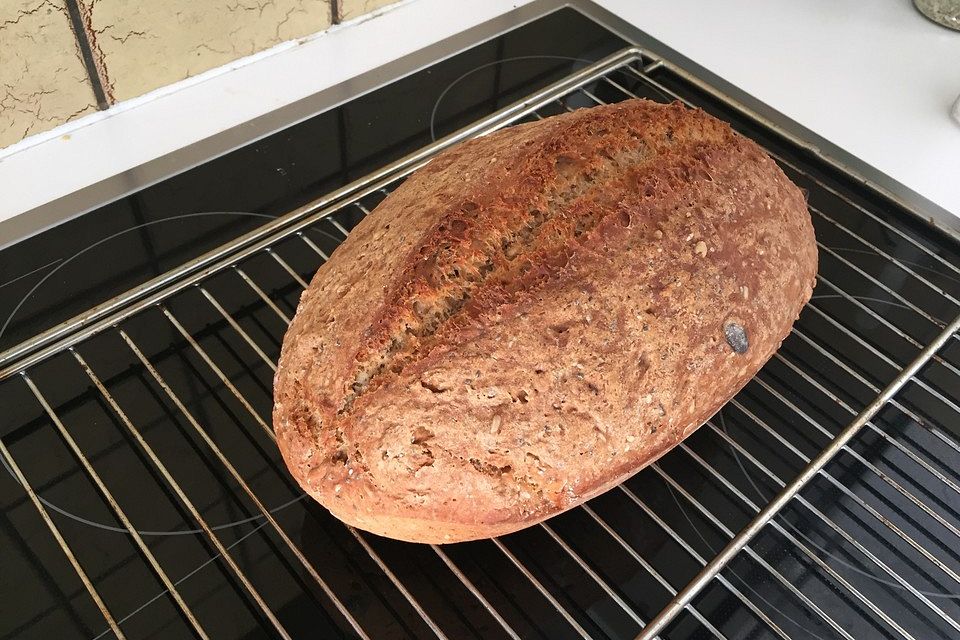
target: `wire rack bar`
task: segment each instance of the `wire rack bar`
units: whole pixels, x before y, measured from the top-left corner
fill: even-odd
[[[181,335],[189,342],[191,346],[209,366],[221,381],[241,403],[247,411],[260,425],[271,440],[276,441],[276,437],[273,431],[245,397],[240,393],[214,361],[168,309],[160,307],[164,314]],[[348,527],[349,531],[365,550],[372,560],[376,563],[413,608],[423,619],[439,638],[446,638],[445,634],[426,612],[417,600],[389,568],[375,551],[354,527]],[[263,357],[266,364],[275,372],[277,365],[258,349],[259,354]]]
[[[123,640],[125,637],[102,598],[61,533],[6,446],[0,439],[0,453],[16,479],[24,489],[40,516],[71,565],[116,638]]]
[[[743,549],[751,558],[782,585],[839,634],[850,640],[852,639],[841,626],[812,601],[785,577],[750,547],[746,544]],[[678,482],[664,470],[661,465],[655,463],[650,466],[655,472],[663,478],[672,489],[681,495],[729,539],[734,538],[734,533],[711,511],[692,495]],[[687,447],[681,450],[690,452]]]
[[[541,523],[540,526],[574,561],[629,617],[642,627],[644,622],[636,612],[617,594],[615,590],[602,579],[576,551],[574,551],[547,523]]]
[[[236,333],[241,336],[245,343],[253,349],[262,360],[267,361],[272,361],[262,350],[259,346],[237,322],[223,307],[209,291],[202,286],[198,285],[198,289]]]
[[[677,591],[667,580],[594,510],[587,503],[578,507],[598,524],[618,545],[672,596],[676,595]],[[715,637],[724,638],[723,634],[692,605],[687,608],[695,618],[709,630]],[[734,595],[738,596],[743,603],[765,620],[772,629],[778,629],[762,612],[755,608],[753,603],[730,585],[726,585]],[[707,562],[693,552],[694,557],[703,565]],[[781,634],[784,639],[789,637]]]
[[[907,456],[933,474],[956,493],[960,492],[960,486],[937,471],[927,462],[911,449],[894,438],[878,427],[871,423],[867,426]],[[844,363],[833,357],[815,340],[806,335],[802,330],[794,329],[791,333],[796,336],[822,354],[828,357],[874,393],[878,393],[880,388],[871,383]],[[920,377],[910,380],[941,401],[953,410],[957,406],[930,387]],[[898,371],[903,368],[884,356],[870,345],[854,336],[857,342],[872,352]],[[920,417],[894,398],[890,403],[920,424],[925,423]],[[814,311],[836,327],[841,328],[833,318],[824,313],[814,305],[807,305]],[[852,414],[857,414],[845,401],[842,406]],[[948,438],[946,443],[956,450],[958,445]],[[944,436],[929,428],[928,430],[943,441]],[[937,358],[930,359],[940,364],[941,359]],[[781,355],[778,359],[787,360],[786,356]]]
[[[208,353],[201,347],[197,341],[183,326],[166,306],[162,305],[158,307],[165,317],[216,375],[221,382],[241,404],[250,416],[255,419],[265,433],[275,439],[272,429],[253,407],[248,400],[229,379]]]
[[[305,243],[326,262],[330,257],[322,250],[305,234],[299,231],[296,235]]]
[[[671,526],[639,497],[625,485],[619,485],[619,489],[631,501],[643,510],[645,514],[659,526],[667,535],[702,566],[706,566],[709,561],[701,554]],[[782,639],[790,637],[764,612],[738,588],[733,585],[724,575],[717,575],[717,581],[733,594],[755,615],[766,624],[769,629]],[[687,610],[694,612],[695,617],[707,626],[712,633],[720,634],[712,625],[704,622],[692,605],[688,605]],[[671,596],[676,596],[677,592],[675,589],[670,589]]]
[[[120,329],[119,334],[130,349],[196,432],[238,485],[254,504],[262,516],[272,527],[280,538],[322,590],[353,629],[361,638],[369,639],[369,637],[346,607],[330,588],[313,566],[289,537],[270,512],[264,505],[234,466],[169,385],[126,332]]]
[[[959,627],[958,623],[939,607],[907,581],[825,514],[798,493],[796,500],[817,518],[845,540],[850,545],[897,583],[906,591],[914,596],[940,618],[955,628]],[[908,633],[870,600],[866,598],[835,571],[775,520],[771,520],[770,524],[780,533],[802,550],[807,549],[803,552],[819,566],[847,589],[881,619],[904,636],[910,637]],[[710,424],[716,434],[737,452],[782,489],[787,484],[723,431]],[[756,505],[741,497],[759,513],[760,509]],[[718,478],[712,466],[707,465],[709,471]],[[737,490],[738,495],[743,494]]]
[[[817,280],[829,288],[846,301],[859,309],[884,326],[892,331],[918,349],[922,349],[923,344],[921,343],[856,297],[852,295],[823,275],[818,274]],[[960,378],[960,369],[943,358],[936,356],[935,361]],[[899,365],[895,364],[888,356],[883,354],[872,345],[868,347],[873,353],[893,366],[899,369]],[[812,300],[808,305],[826,317],[834,318],[823,310]],[[834,325],[842,328],[842,331],[852,336],[856,335],[845,325]],[[921,379],[917,383],[926,384]]]
[[[901,370],[902,366],[827,313],[811,301],[806,306],[854,341],[869,351],[897,371]],[[790,332],[837,365],[874,393],[879,393],[880,389],[819,343],[795,326]],[[895,398],[890,403],[923,426],[943,443],[960,453],[960,444],[937,430],[904,405]],[[960,412],[960,407],[944,396],[921,378],[919,377],[910,380],[955,411]],[[868,426],[920,464],[927,466],[917,455],[873,425]],[[952,372],[956,370],[948,361],[934,354],[932,360],[945,367]],[[821,386],[817,386],[820,390],[838,402],[849,408],[842,400],[832,395]],[[843,290],[831,283],[832,288],[847,295]],[[778,353],[774,356],[783,360],[783,355]]]
[[[447,567],[461,582],[467,589],[484,607],[487,611],[513,640],[520,640],[520,637],[499,612],[480,591],[439,546],[434,544],[430,546],[436,554]]]
[[[932,342],[825,448],[811,462],[807,467],[776,496],[767,505],[703,570],[660,612],[638,636],[636,640],[652,640],[675,618],[743,548],[772,519],[796,496],[799,492],[861,429],[931,358],[941,348],[960,330],[960,316],[957,316]]]
[[[208,638],[207,634],[173,583],[117,501],[65,426],[57,413],[55,412],[32,379],[25,371],[21,376],[36,399],[55,426],[58,432],[97,489],[139,550],[153,571],[158,577],[197,636],[203,639]]]
[[[785,527],[774,519],[769,524],[822,570],[845,589],[879,618],[905,638],[914,638],[878,606],[822,559]],[[722,474],[690,448],[684,445],[682,450],[693,459],[724,487],[736,496],[755,513],[759,513],[762,509],[734,485]],[[748,460],[781,488],[786,484],[753,456],[748,456]],[[724,432],[718,429],[712,423],[708,423],[720,437],[742,456],[744,449]],[[802,496],[798,496],[798,501],[807,506],[836,532],[840,527],[807,502]]]
[[[810,205],[810,210],[823,219],[831,223],[837,228],[867,247],[877,254],[907,273],[937,294],[947,299],[956,306],[960,306],[960,302],[945,289],[932,283],[926,278],[898,259],[853,231],[817,207]]]
[[[106,387],[82,356],[71,347],[70,352],[128,431],[156,469],[163,477],[167,484],[176,494],[181,502],[205,533],[220,555],[222,559],[241,583],[264,617],[285,640],[291,638],[272,609],[240,568],[179,484],[143,437]]]
[[[914,462],[947,486],[955,493],[960,494],[960,488],[950,479],[886,432],[870,422],[866,426],[881,437],[889,444],[897,448]],[[810,416],[766,382],[763,376],[759,375],[753,379],[756,383],[801,418],[806,423],[827,437],[832,439],[834,435]],[[853,457],[879,477],[886,476],[879,469],[847,445],[843,448],[844,452]],[[782,357],[781,361],[790,365],[793,370],[803,377],[805,373],[788,359]],[[858,413],[845,402],[840,405],[849,413],[854,416]],[[733,406],[742,407],[741,403],[737,402]],[[808,382],[817,383],[805,377]]]
[[[235,265],[234,270],[242,279],[273,312],[282,320],[289,325],[290,318],[279,309],[279,308],[253,280],[239,267]]]
[[[403,583],[357,530],[351,526],[347,526],[348,531],[389,579],[394,586],[404,597],[436,636],[442,640],[446,640],[447,636]]]
[[[827,350],[815,340],[794,326],[791,333],[845,371],[873,393],[879,393],[881,389]],[[951,439],[935,429],[914,412],[894,397],[889,403],[922,426],[946,445],[960,452],[960,446]],[[803,376],[827,396],[848,410],[851,414],[856,415],[855,411],[844,401],[830,392],[808,374],[804,375],[800,369],[780,353],[776,353],[773,357],[786,364]],[[909,449],[894,439],[890,439],[888,434],[871,423],[867,427],[879,434],[886,434],[886,438],[895,446],[921,464],[921,459]],[[920,379],[914,379],[909,382],[915,382]]]
[[[837,252],[818,241],[817,243],[819,250],[831,256],[883,291],[897,301],[927,320],[930,324],[942,328],[942,322],[932,316],[927,312],[919,307],[911,301],[901,295],[879,280],[837,253]]]
[[[564,619],[577,634],[586,640],[591,640],[591,636],[570,613],[561,604],[542,583],[505,545],[499,538],[493,538],[492,542],[509,560],[522,575],[530,582]]]
[[[272,258],[304,289],[308,287],[308,283],[285,261],[275,252],[270,247],[266,251],[268,255]]]
[[[896,526],[860,497],[826,471],[822,470],[818,473],[842,493],[858,504],[862,508],[879,522],[920,553],[942,571],[959,583],[960,577],[942,562]],[[802,453],[787,440],[739,402],[733,401],[733,405],[742,411],[765,431],[776,439],[779,443],[805,463],[810,464],[810,458]],[[873,467],[880,479],[887,481],[905,497],[916,504],[919,500],[900,485]],[[870,465],[846,445],[840,449],[862,461],[866,465]],[[956,528],[937,515],[938,521],[942,521],[944,525],[953,532]],[[926,507],[930,515],[935,515],[933,511]]]
[[[960,538],[960,530],[898,482],[880,470],[871,462],[852,449],[849,445],[845,445],[841,450],[856,460],[874,475],[916,506],[954,535]],[[810,459],[761,419],[734,398],[730,404],[736,407],[777,440],[787,449],[805,463],[809,463]],[[765,388],[792,409],[796,410],[795,406],[759,379],[756,383]],[[828,437],[834,437],[824,428],[818,424],[810,424],[816,429]],[[835,478],[824,470],[820,473],[832,483],[838,482]],[[807,420],[809,425],[809,417],[798,411]],[[841,490],[845,493],[850,490],[845,487]],[[708,426],[716,428],[712,423],[708,422]]]

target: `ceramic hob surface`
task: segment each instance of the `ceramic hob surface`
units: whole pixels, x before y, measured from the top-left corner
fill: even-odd
[[[628,48],[628,43],[570,8],[529,23],[364,96],[0,251],[0,348],[28,343],[0,366],[0,483],[1,637],[256,638],[264,637],[635,638],[697,575],[706,578],[688,605],[668,617],[662,638],[928,638],[960,635],[960,353],[960,247],[841,170],[743,112],[667,61]],[[301,493],[280,461],[269,424],[273,367],[304,283],[358,222],[421,161],[437,150],[430,141],[478,122],[463,138],[498,127],[635,96],[664,101],[680,99],[708,110],[764,145],[807,194],[822,256],[816,293],[780,352],[731,403],[672,453],[607,494],[534,528],[498,539],[439,547],[394,542],[345,527]],[[835,453],[738,552],[714,571],[704,567],[824,450]],[[174,268],[165,281],[45,342],[32,339],[43,331]],[[867,418],[835,452],[836,438],[860,413]],[[209,250],[227,246],[200,267],[180,267]],[[321,207],[308,204],[349,184]]]

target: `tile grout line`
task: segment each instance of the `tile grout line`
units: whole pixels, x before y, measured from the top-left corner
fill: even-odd
[[[341,8],[341,4],[342,0],[329,0],[330,5],[331,17],[331,24],[334,25],[340,24],[342,21]]]
[[[78,0],[65,0],[65,4],[71,25],[87,75],[92,87],[99,110],[107,110],[114,101],[108,97],[105,89],[107,85],[100,69],[96,62],[89,35],[85,24],[83,20]]]

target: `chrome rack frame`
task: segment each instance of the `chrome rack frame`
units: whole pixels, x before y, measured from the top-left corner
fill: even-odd
[[[539,119],[546,105],[572,110],[562,99],[574,93],[598,105],[604,102],[586,87],[601,82],[628,97],[637,97],[609,75],[618,69],[673,99],[684,99],[650,75],[662,67],[815,155],[819,151],[668,61],[632,46],[605,58],[465,128],[104,303],[0,354],[0,382],[20,376],[170,595],[197,636],[208,635],[146,544],[31,376],[30,368],[55,355],[69,353],[156,471],[165,480],[278,636],[291,636],[157,454],[76,347],[101,332],[114,331],[254,505],[264,519],[323,592],[348,627],[361,639],[370,635],[280,525],[225,454],[121,324],[141,311],[157,310],[267,435],[274,439],[271,427],[176,316],[166,302],[178,293],[193,287],[271,370],[276,364],[204,284],[212,275],[232,270],[284,324],[291,320],[244,269],[244,261],[256,255],[267,255],[302,288],[307,283],[273,247],[280,240],[298,238],[322,261],[329,257],[304,232],[310,227],[327,219],[344,238],[347,231],[329,216],[350,206],[369,213],[360,200],[376,192],[384,193],[443,149],[524,119]],[[703,567],[686,586],[672,585],[588,503],[579,508],[672,596],[656,617],[646,620],[547,522],[538,526],[641,629],[638,640],[656,638],[684,611],[719,638],[724,634],[696,608],[695,598],[715,580],[779,638],[791,636],[722,572],[742,551],[838,635],[851,638],[841,624],[749,546],[759,532],[769,526],[892,630],[907,638],[914,637],[896,620],[829,565],[775,517],[793,502],[810,511],[936,616],[960,634],[958,621],[800,494],[813,478],[822,477],[842,491],[846,488],[824,468],[840,450],[860,460],[868,470],[960,539],[960,530],[907,488],[848,446],[856,435],[868,429],[940,480],[946,489],[960,496],[960,484],[941,473],[914,450],[870,421],[888,404],[915,418],[912,408],[896,395],[910,381],[960,412],[960,408],[917,374],[932,361],[960,379],[960,369],[938,353],[952,340],[960,340],[960,301],[908,264],[887,253],[821,210],[812,208],[814,216],[851,237],[941,295],[958,309],[958,315],[945,324],[822,242],[818,247],[939,328],[938,336],[925,344],[823,275],[818,283],[907,341],[920,352],[904,367],[811,302],[807,312],[821,317],[899,373],[881,390],[798,327],[792,334],[857,379],[875,395],[861,412],[839,398],[835,400],[852,418],[839,434],[832,433],[778,392],[761,373],[755,381],[811,428],[831,440],[812,460],[736,399],[731,402],[805,464],[800,474],[787,483],[733,439],[711,419],[704,428],[735,449],[763,475],[782,488],[765,506],[750,499],[684,442],[677,449],[738,498],[755,515],[739,532],[733,531],[657,463],[650,469],[730,540],[712,559],[698,552],[627,484],[617,489]],[[26,479],[9,449],[0,441],[0,455],[16,476],[117,637],[123,637],[119,621],[113,616]],[[436,636],[445,639],[446,633],[365,538],[365,534],[348,527],[350,534]],[[492,543],[569,625],[575,634],[588,639],[591,634],[501,539]],[[432,546],[433,552],[512,639],[521,636],[442,547]],[[847,489],[845,495],[960,585],[960,575],[907,533],[890,526],[875,508]],[[957,275],[960,269],[894,226],[822,181],[819,185]],[[831,393],[800,365],[779,353],[775,358],[824,394]],[[960,452],[960,446],[941,433],[943,443]],[[849,175],[851,168],[823,158]],[[771,151],[780,163],[800,169]]]

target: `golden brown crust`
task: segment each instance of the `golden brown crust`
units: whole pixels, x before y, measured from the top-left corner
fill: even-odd
[[[286,463],[302,487],[343,521],[389,537],[422,542],[452,542],[508,533],[559,513],[622,481],[685,438],[741,388],[776,350],[810,295],[817,261],[813,231],[802,194],[756,145],[700,111],[638,100],[586,110],[504,130],[445,151],[416,173],[358,225],[305,291],[284,343],[275,383],[274,425]]]

